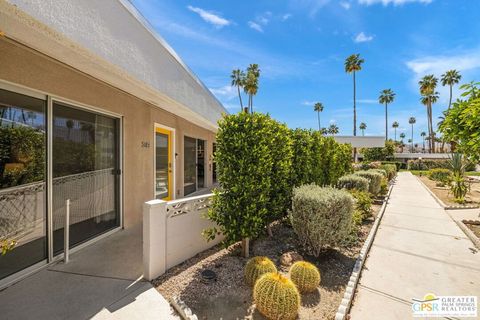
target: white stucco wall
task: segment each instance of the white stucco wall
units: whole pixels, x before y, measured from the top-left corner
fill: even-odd
[[[143,83],[148,87],[146,91],[152,89],[184,106],[208,121],[214,124],[225,110],[221,104],[192,72],[188,68],[164,40],[158,36],[131,4],[126,0],[7,0],[19,9],[95,55],[119,68],[135,79]],[[23,42],[29,42],[28,36],[22,35],[17,29],[7,30],[7,36],[11,35]],[[48,44],[35,43],[34,39],[30,39],[34,47],[42,52],[50,54]],[[63,58],[67,64],[75,64],[75,60],[65,50]],[[96,73],[95,69],[81,69],[85,64],[72,65],[89,74]],[[58,56],[58,52],[52,52],[55,58],[62,61],[62,56]],[[136,95],[142,95],[138,92],[131,92]],[[130,90],[128,86],[122,90]]]
[[[385,137],[381,136],[335,136],[334,138],[337,142],[342,143],[347,143],[352,145],[352,147],[361,148],[384,147],[385,145]]]

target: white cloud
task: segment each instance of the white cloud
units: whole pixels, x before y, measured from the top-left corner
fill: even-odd
[[[263,33],[264,31],[261,25],[257,23],[252,21],[248,21],[248,25],[250,28]]]
[[[226,85],[218,88],[210,88],[210,91],[220,100],[226,100],[228,101],[238,97],[238,92],[236,88],[230,85]]]
[[[284,21],[285,21],[291,18],[292,16],[292,14],[288,13],[283,15],[282,14],[281,20]]]
[[[378,100],[374,99],[357,99],[358,104],[359,103],[366,104],[377,104],[378,102]]]
[[[317,101],[303,101],[301,104],[305,106],[309,106],[313,107],[314,105]]]
[[[344,8],[345,10],[349,10],[351,8],[351,4],[348,2],[342,2],[344,1],[340,2],[340,6]]]
[[[374,36],[371,35],[367,35],[363,32],[361,32],[354,38],[354,42],[359,43],[368,42],[373,40]]]
[[[230,25],[231,21],[228,20],[213,13],[200,8],[191,6],[190,5],[186,7],[191,11],[196,13],[205,21],[219,28]]]
[[[409,3],[416,3],[429,4],[434,0],[358,0],[359,4],[369,5],[380,4],[387,6],[391,4],[395,6],[402,5]]]

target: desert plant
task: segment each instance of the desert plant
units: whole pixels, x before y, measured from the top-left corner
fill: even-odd
[[[382,169],[370,169],[369,171],[377,172],[381,174],[384,178],[388,178],[388,174],[386,170]]]
[[[380,189],[380,195],[386,195],[388,192],[388,182],[387,178],[383,177],[381,182]]]
[[[343,176],[338,180],[337,185],[338,189],[356,190],[363,191],[368,191],[369,189],[369,180],[360,176],[354,174],[351,174]]]
[[[458,174],[454,174],[451,180],[450,185],[450,190],[452,193],[454,197],[455,202],[462,203],[464,203],[466,194],[469,192],[470,186],[466,180],[465,179],[463,175]]]
[[[367,218],[368,218],[372,215],[371,212],[372,200],[369,193],[364,191],[353,190],[351,191],[350,192],[355,200],[355,211],[360,213],[361,220],[360,222]]]
[[[254,287],[253,294],[254,301],[256,305],[257,310],[268,319],[273,320],[291,320],[296,319],[300,305],[300,295],[295,285],[292,281],[278,273],[266,273],[257,281]]]
[[[428,176],[430,179],[441,183],[441,185],[445,185],[448,184],[452,177],[452,171],[442,168],[437,168],[433,169],[428,170]]]
[[[311,292],[316,290],[320,283],[321,279],[320,273],[316,266],[308,262],[304,261],[298,261],[293,264],[290,270],[290,278],[300,292],[305,293]]]
[[[398,171],[402,169],[407,169],[407,164],[403,162],[397,161],[381,161],[382,165],[388,164],[392,164],[396,166],[396,170]]]
[[[267,257],[261,256],[250,258],[245,267],[245,279],[248,285],[253,286],[255,283],[263,274],[271,272],[276,273],[277,271],[275,264]]]
[[[363,177],[369,180],[369,191],[372,195],[376,195],[380,192],[383,175],[381,173],[371,170],[367,170],[369,171],[358,171],[354,173],[357,175]]]
[[[389,181],[395,178],[397,172],[397,168],[396,165],[392,164],[382,164],[380,167],[380,169],[385,170],[387,174],[387,177]]]
[[[298,237],[301,244],[307,252],[317,257],[323,249],[335,246],[339,244],[348,236],[352,217],[354,200],[352,196],[346,191],[327,187],[323,188],[313,184],[311,185],[304,185],[294,189],[292,201],[292,210],[290,213],[290,220],[293,228]]]

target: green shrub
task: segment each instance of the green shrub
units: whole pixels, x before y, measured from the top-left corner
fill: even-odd
[[[387,171],[383,169],[371,169],[367,171],[370,171],[377,172],[381,174],[383,177],[387,179],[388,177]]]
[[[397,173],[397,167],[393,164],[382,164],[380,167],[380,169],[382,169],[386,171],[388,180],[393,180]]]
[[[304,261],[298,261],[293,264],[290,270],[290,278],[300,292],[305,293],[311,292],[316,290],[320,283],[321,279],[320,273],[316,266],[308,262]]]
[[[450,160],[448,159],[435,160],[423,159],[418,159],[414,160],[409,160],[408,163],[408,170],[428,170],[432,169],[441,168],[450,169]],[[465,171],[471,171],[475,170],[475,163],[469,162],[465,165]]]
[[[449,169],[437,168],[435,169],[430,169],[428,172],[428,177],[432,180],[439,182],[443,185],[444,185],[448,184],[452,177],[452,173]]]
[[[349,234],[353,210],[354,201],[352,196],[346,191],[327,187],[323,188],[313,184],[311,185],[305,185],[294,189],[292,201],[292,210],[290,213],[290,219],[292,226],[300,241],[304,249],[309,253],[317,257],[323,249],[341,244]]]
[[[388,182],[387,178],[382,178],[380,189],[380,194],[382,195],[386,195],[388,192],[389,185],[388,187]]]
[[[378,195],[381,189],[382,178],[385,177],[380,173],[375,171],[369,170],[367,171],[358,171],[354,173],[357,175],[365,178],[370,181],[369,182],[369,192],[373,195]]]
[[[454,174],[452,177],[450,184],[450,190],[452,193],[454,197],[454,201],[461,204],[465,202],[465,197],[468,192],[469,192],[470,188],[470,186],[463,176],[459,174]]]
[[[384,166],[384,164],[392,164],[396,166],[396,168],[397,172],[401,170],[402,169],[407,169],[407,164],[403,162],[397,161],[383,161],[381,162]]]
[[[369,180],[367,180],[367,179],[354,174],[350,174],[342,177],[338,180],[337,184],[337,188],[342,189],[352,190],[367,191],[369,190]]]
[[[269,320],[293,320],[297,318],[298,312],[300,305],[300,295],[295,285],[292,281],[278,273],[268,273],[259,278],[254,287],[253,294],[254,301],[256,305],[257,310]]]
[[[361,222],[366,219],[372,216],[371,207],[373,202],[369,193],[364,191],[352,190],[354,191],[350,191],[355,200],[355,211],[360,213]]]
[[[352,150],[350,145],[337,143],[332,137],[325,137],[317,131],[301,129],[294,129],[291,134],[293,146],[292,173],[292,181],[294,186],[299,186],[305,184],[314,183],[322,186],[335,184],[340,177],[348,173],[352,172],[351,157],[352,159]]]
[[[247,263],[245,269],[245,279],[248,285],[253,286],[255,283],[263,274],[271,272],[276,273],[277,269],[274,263],[267,257],[258,256],[250,259]]]
[[[208,212],[208,218],[216,223],[219,227],[204,230],[204,236],[211,241],[217,234],[223,233],[227,245],[246,238],[254,238],[265,229],[266,224],[282,211],[283,203],[275,200],[272,184],[277,183],[284,186],[285,181],[279,182],[277,174],[283,173],[286,179],[290,179],[290,174],[285,174],[285,168],[290,162],[286,159],[279,159],[278,152],[272,150],[277,147],[274,142],[283,140],[277,136],[285,131],[283,127],[275,124],[273,120],[267,115],[256,113],[251,114],[242,112],[234,115],[225,115],[219,122],[219,128],[217,132],[215,160],[217,165],[217,176],[219,183],[219,188],[215,190],[211,208]],[[276,173],[274,160],[283,162]],[[290,190],[277,191],[282,196],[289,194]],[[284,151],[287,159],[289,152]],[[290,143],[285,139],[287,147]],[[274,207],[270,202],[274,200]],[[286,207],[283,210],[286,214]]]
[[[382,161],[386,160],[391,159],[394,157],[395,147],[395,145],[393,141],[386,141],[384,147],[380,148],[363,148],[359,151],[363,156],[363,160],[366,161]]]

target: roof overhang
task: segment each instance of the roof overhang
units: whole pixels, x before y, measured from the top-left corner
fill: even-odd
[[[357,148],[363,148],[384,147],[385,145],[385,137],[383,136],[334,136],[334,138],[337,142],[342,143],[347,143],[352,145],[352,147]]]

